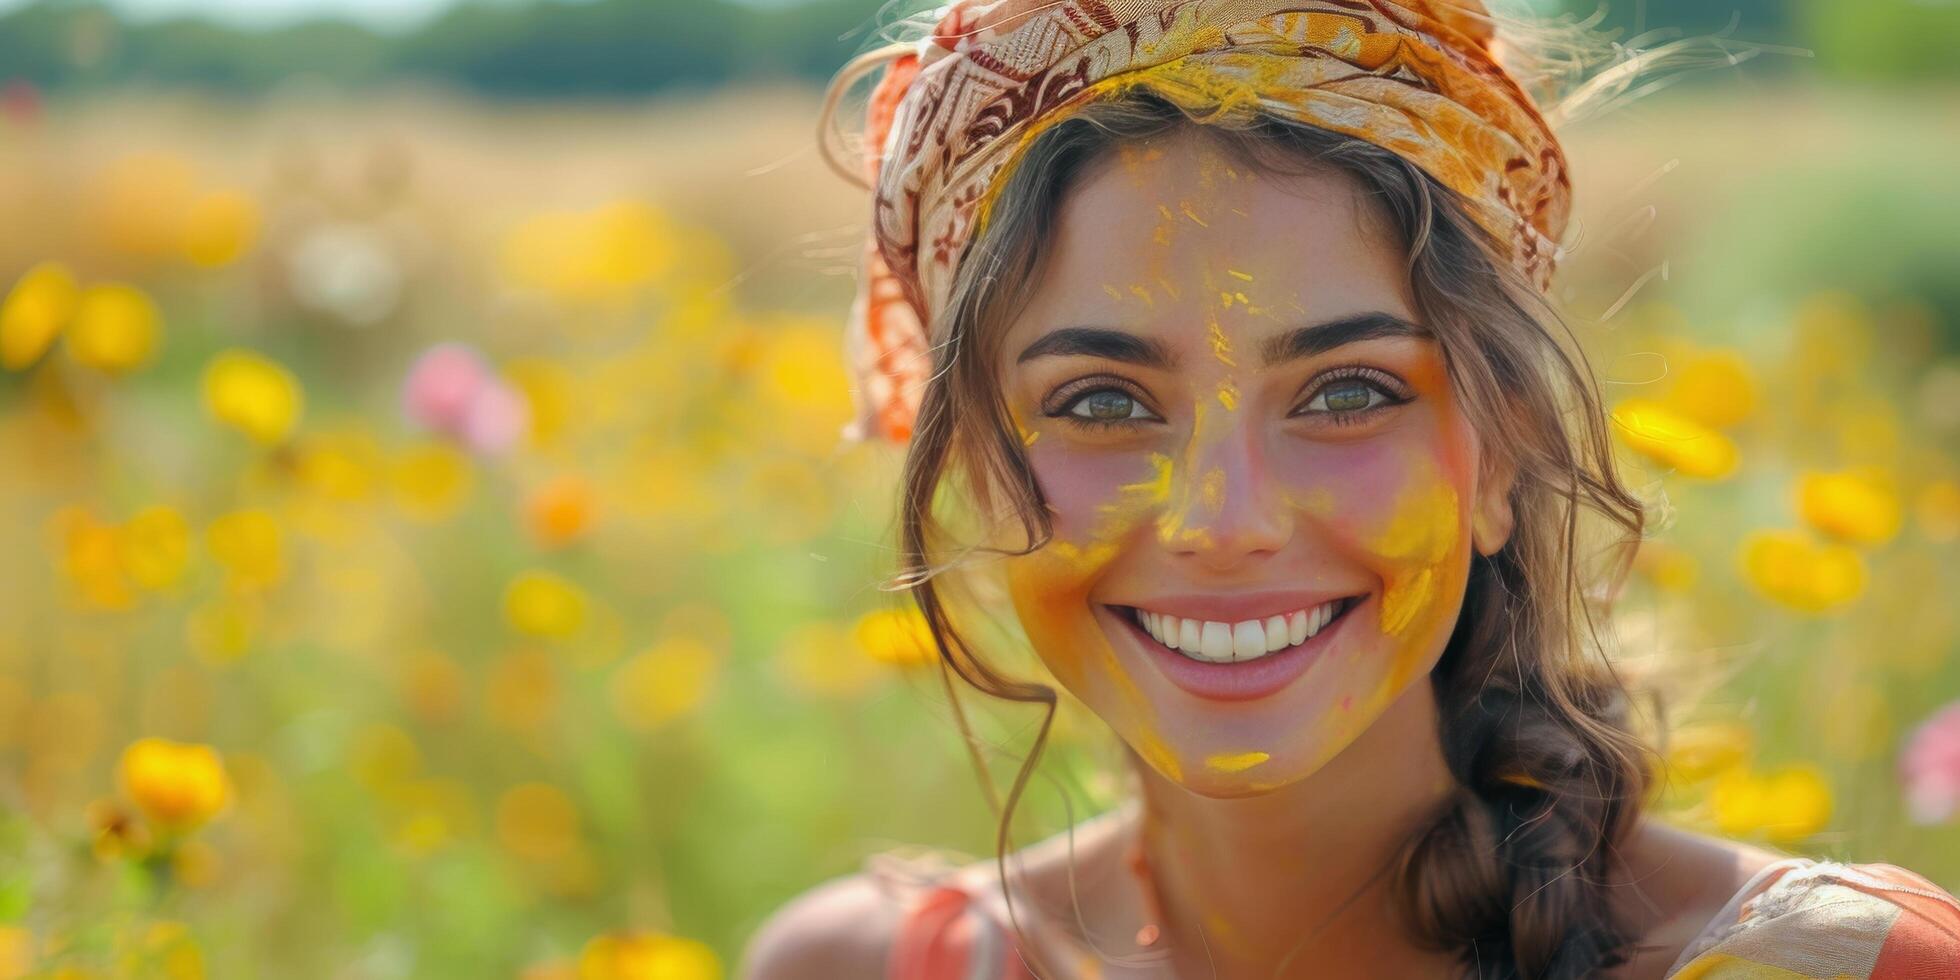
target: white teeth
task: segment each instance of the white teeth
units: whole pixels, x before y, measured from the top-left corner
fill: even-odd
[[[1235,661],[1250,660],[1267,653],[1266,638],[1263,622],[1259,620],[1237,622],[1233,627],[1233,657]]]
[[[1166,647],[1202,661],[1220,663],[1241,662],[1259,658],[1303,643],[1328,625],[1341,607],[1341,600],[1334,600],[1309,609],[1296,610],[1286,614],[1231,623],[1183,618],[1141,609],[1135,609],[1136,619],[1146,632]]]
[[[1199,650],[1205,658],[1217,662],[1231,661],[1234,644],[1232,627],[1224,623],[1212,621],[1203,622]]]

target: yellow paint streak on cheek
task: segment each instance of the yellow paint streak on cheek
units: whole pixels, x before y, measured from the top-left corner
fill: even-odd
[[[1396,574],[1383,591],[1380,626],[1385,634],[1400,635],[1413,624],[1419,613],[1437,600],[1439,568],[1451,555],[1457,541],[1461,519],[1458,496],[1451,485],[1438,481],[1405,490],[1399,499],[1391,523],[1374,545],[1375,552],[1411,566]]]
[[[1201,488],[1203,502],[1207,510],[1215,516],[1223,511],[1226,485],[1225,472],[1220,468],[1213,468],[1204,475]]]
[[[1259,750],[1233,754],[1217,754],[1206,757],[1205,764],[1207,768],[1217,772],[1230,773],[1241,772],[1262,764],[1270,759],[1270,754]]]

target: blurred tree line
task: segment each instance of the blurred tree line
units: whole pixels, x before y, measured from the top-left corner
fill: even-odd
[[[851,55],[876,43],[876,27],[892,17],[877,0],[781,0],[768,4],[730,0],[530,0],[526,2],[467,2],[404,34],[377,32],[345,21],[322,19],[265,31],[237,28],[193,17],[131,24],[95,0],[37,0],[0,16],[0,84],[23,81],[54,92],[132,84],[197,85],[251,94],[298,74],[352,87],[401,79],[431,80],[497,96],[635,95],[677,85],[710,86],[737,80],[823,78]],[[1604,7],[1605,24],[1629,38],[1643,29],[1676,28],[1700,34],[1723,29],[1735,18],[1737,39],[1792,44],[1814,50],[1822,69],[1836,75],[1897,80],[1960,78],[1960,60],[1950,53],[1960,38],[1960,2],[1944,0],[1524,0],[1539,10],[1588,14]],[[1788,70],[1792,59],[1767,59],[1758,70]],[[922,6],[898,0],[902,10]]]

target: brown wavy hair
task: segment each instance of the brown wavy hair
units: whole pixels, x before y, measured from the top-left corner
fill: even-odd
[[[912,590],[946,667],[974,689],[1000,700],[1046,706],[1041,726],[1000,810],[995,855],[1005,882],[1010,820],[1048,739],[1059,700],[1054,687],[1008,676],[977,654],[955,618],[939,577],[978,551],[1024,556],[1052,537],[1049,513],[993,369],[1002,337],[1042,267],[1062,201],[1089,167],[1117,147],[1152,140],[1192,125],[1253,167],[1269,173],[1336,172],[1354,179],[1400,238],[1417,311],[1440,345],[1458,398],[1493,458],[1513,474],[1514,532],[1498,553],[1474,556],[1461,616],[1432,675],[1444,755],[1458,785],[1446,808],[1399,855],[1392,886],[1414,942],[1459,954],[1466,978],[1572,978],[1623,962],[1637,948],[1609,902],[1619,843],[1635,823],[1653,779],[1655,756],[1635,730],[1628,687],[1603,654],[1598,628],[1600,582],[1615,590],[1644,527],[1644,508],[1617,477],[1596,382],[1569,327],[1505,257],[1509,251],[1472,220],[1461,198],[1394,153],[1357,139],[1257,113],[1197,118],[1151,94],[1135,92],[1083,108],[1029,143],[960,264],[902,475],[900,587]],[[973,520],[1018,523],[1027,544],[1018,550],[961,543],[954,525]]]

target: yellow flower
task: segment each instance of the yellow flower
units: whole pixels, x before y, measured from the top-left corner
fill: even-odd
[[[1803,519],[1818,531],[1848,543],[1871,545],[1885,542],[1897,535],[1903,523],[1903,507],[1892,482],[1879,471],[1867,469],[1835,473],[1812,473],[1804,475],[1798,485],[1798,508]]]
[[[1672,774],[1689,783],[1700,782],[1741,765],[1753,752],[1753,732],[1748,726],[1734,722],[1686,725],[1669,735],[1666,757],[1668,769]]]
[[[88,208],[83,221],[100,244],[123,254],[152,259],[175,255],[181,247],[188,205],[194,198],[198,177],[195,166],[176,154],[145,152],[122,157],[104,168],[87,194]]]
[[[532,447],[549,448],[559,442],[571,421],[578,400],[576,392],[578,382],[569,369],[557,362],[540,358],[520,358],[505,364],[504,375],[524,397],[528,407],[528,442]]]
[[[844,425],[851,420],[853,409],[849,395],[850,387],[836,330],[814,324],[790,323],[770,331],[760,377],[781,408],[772,415],[775,430],[787,437],[793,447],[814,453],[825,453],[837,444]]]
[[[405,513],[418,520],[436,522],[449,518],[467,501],[474,487],[474,474],[469,457],[460,450],[446,443],[428,442],[407,449],[393,461],[390,475],[395,504]]]
[[[1708,479],[1719,479],[1733,472],[1739,462],[1736,447],[1725,435],[1658,403],[1644,399],[1631,399],[1618,405],[1611,413],[1617,432],[1629,447],[1684,475]]]
[[[127,373],[151,361],[158,345],[161,319],[153,300],[140,289],[124,283],[101,283],[90,286],[81,293],[68,334],[67,349],[77,362],[110,373]]]
[[[373,434],[356,425],[334,431],[311,433],[298,444],[294,459],[295,475],[299,482],[325,499],[349,502],[363,501],[369,497],[378,479],[382,452]]]
[[[120,537],[122,564],[136,583],[153,590],[167,589],[179,581],[189,565],[191,543],[189,525],[178,512],[168,506],[154,505],[138,512],[125,522]]]
[[[206,368],[202,380],[204,402],[208,412],[216,419],[239,430],[263,445],[278,444],[290,434],[303,411],[303,396],[297,380],[282,366],[256,353],[241,349],[231,349],[218,354]]]
[[[1757,406],[1757,384],[1749,365],[1738,352],[1731,350],[1714,350],[1691,356],[1679,365],[1666,398],[1668,406],[1690,419],[1713,428],[1728,428],[1748,418]]]
[[[127,747],[121,757],[119,769],[122,786],[133,803],[162,828],[180,831],[190,830],[212,818],[226,805],[230,795],[229,783],[218,753],[208,746],[183,743],[153,737],[138,740]]]
[[[260,214],[256,202],[245,193],[235,190],[217,190],[204,193],[191,202],[184,219],[182,250],[184,258],[196,266],[216,268],[231,264],[251,248],[257,237],[260,224]]]
[[[527,635],[562,639],[577,634],[586,622],[587,596],[575,583],[548,571],[533,570],[519,574],[505,589],[503,605],[506,622],[517,632]]]
[[[48,261],[30,268],[18,281],[0,305],[0,367],[18,371],[32,364],[44,353],[73,315],[79,293],[75,278],[64,264]]]
[[[282,532],[276,519],[264,509],[248,508],[226,514],[214,520],[206,529],[206,546],[216,561],[226,569],[228,584],[247,591],[268,588],[279,583],[284,575]]]
[[[1788,842],[1809,837],[1827,828],[1833,807],[1831,788],[1816,767],[1801,763],[1768,773],[1735,770],[1719,779],[1711,789],[1709,801],[1718,829],[1733,836],[1761,835],[1775,841]]]
[[[693,711],[705,701],[718,675],[721,660],[712,648],[691,637],[675,636],[667,638],[621,665],[613,676],[610,687],[611,702],[618,717],[628,726],[640,730],[654,729]]]
[[[1743,541],[1740,554],[1743,577],[1768,598],[1799,611],[1815,613],[1833,611],[1861,596],[1868,580],[1865,564],[1858,552],[1844,545],[1816,541],[1799,530],[1767,530],[1755,532]]]
[[[100,520],[85,508],[68,504],[56,511],[49,519],[49,526],[58,545],[62,568],[86,605],[105,610],[127,610],[135,605],[136,597],[130,588],[124,561],[123,535],[115,526]]]
[[[923,613],[913,606],[907,605],[903,609],[873,611],[860,617],[853,632],[860,647],[876,661],[903,667],[919,666],[931,663],[938,655]]]
[[[12,925],[0,925],[0,980],[18,980],[27,976],[35,963],[35,942],[33,933],[23,927]]]
[[[581,953],[578,966],[578,980],[722,980],[722,965],[711,948],[696,940],[657,933],[624,933],[598,936],[589,941]]]
[[[651,282],[671,262],[672,244],[665,218],[647,204],[634,201],[620,201],[585,212],[559,212],[540,214],[515,227],[504,243],[501,260],[505,274],[517,284],[540,290],[570,303],[594,303],[624,298],[634,290]]]

